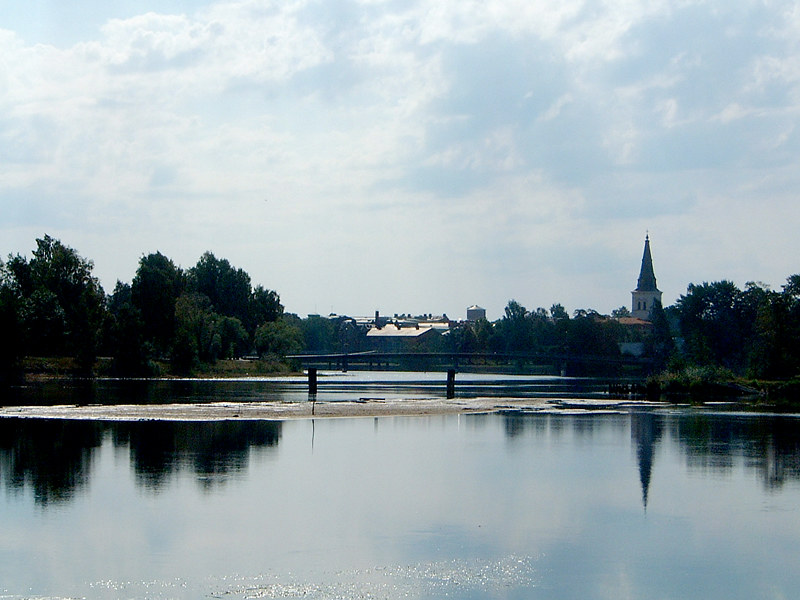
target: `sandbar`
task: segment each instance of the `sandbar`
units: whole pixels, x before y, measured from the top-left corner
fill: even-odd
[[[633,405],[637,406],[659,404],[639,400],[524,398],[492,398],[446,399],[440,398],[387,400],[379,398],[366,398],[352,401],[252,402],[230,402],[165,404],[16,406],[0,407],[0,418],[23,418],[128,421],[164,420],[169,421],[276,420],[323,418],[380,417],[397,416],[421,416],[459,414],[485,414],[503,412],[544,412],[573,413],[622,412]]]

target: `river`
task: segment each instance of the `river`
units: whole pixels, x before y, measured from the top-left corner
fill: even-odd
[[[800,587],[800,424],[799,416],[743,413],[724,405],[703,408],[629,405],[612,411],[510,411],[488,414],[290,420],[138,421],[1,418],[0,427],[0,598],[307,598],[316,599],[479,598],[587,599],[596,598],[793,598]],[[207,402],[212,399],[305,402],[303,380],[214,382],[96,382],[85,385],[46,384],[17,391],[12,402]],[[377,394],[401,398],[444,393],[440,374],[334,374],[320,385],[319,397],[348,399]],[[598,382],[540,378],[459,378],[461,395],[597,397],[603,388]]]

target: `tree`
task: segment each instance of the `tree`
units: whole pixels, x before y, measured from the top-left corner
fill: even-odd
[[[152,374],[153,370],[150,362],[153,352],[152,346],[144,340],[144,324],[140,310],[133,304],[131,286],[118,280],[113,293],[108,299],[107,303],[109,316],[107,322],[108,347],[113,358],[113,367],[115,374],[122,376],[143,376]]]
[[[113,366],[115,374],[123,376],[145,376],[154,373],[150,365],[150,354],[149,347],[145,341],[143,335],[144,327],[140,311],[131,303],[124,303],[117,312],[114,318],[112,328]]]
[[[197,365],[198,361],[209,362],[217,359],[221,348],[221,339],[215,340],[215,328],[217,316],[211,309],[210,300],[204,295],[193,292],[182,294],[177,300],[175,306],[175,338],[172,350],[172,363],[174,368],[181,372],[185,372]]]
[[[172,346],[175,331],[175,302],[184,290],[184,273],[174,263],[159,252],[142,257],[131,287],[131,295],[134,306],[140,311],[143,324],[145,340],[153,344],[159,354],[167,354]]]
[[[217,358],[221,357],[231,359],[240,358],[248,352],[249,348],[249,336],[240,320],[236,317],[222,316],[217,316],[215,324],[214,343],[218,338],[219,346],[219,351],[212,353],[213,358]]]
[[[524,319],[527,314],[527,309],[518,302],[512,299],[508,303],[504,310],[504,318],[510,322],[519,323]]]
[[[676,303],[680,326],[688,359],[696,364],[721,366],[740,373],[746,364],[748,338],[755,316],[752,310],[752,302],[746,303],[740,289],[733,282],[723,280],[718,282],[688,285],[687,294],[681,296]]]
[[[651,310],[651,320],[653,327],[652,333],[644,339],[645,352],[653,361],[653,369],[659,371],[664,369],[673,355],[676,349],[668,317],[660,302],[656,301]]]
[[[266,289],[259,284],[252,292],[250,299],[247,323],[248,332],[253,335],[255,331],[261,324],[275,321],[279,319],[284,312],[284,308],[280,302],[280,298],[277,292]]]
[[[303,347],[303,334],[299,326],[290,322],[289,318],[285,317],[278,320],[262,324],[256,331],[255,344],[257,352],[261,355],[271,354],[282,357],[302,351]]]
[[[19,371],[18,362],[23,352],[23,330],[20,312],[20,304],[19,299],[13,287],[11,275],[0,260],[0,330],[2,334],[0,338],[0,384],[7,383],[16,379]]]
[[[478,351],[478,346],[477,337],[471,323],[469,323],[456,327],[450,329],[449,336],[450,346],[449,350],[459,353],[473,353]]]
[[[337,341],[337,323],[329,319],[314,315],[301,321],[300,324],[303,334],[304,344],[304,351],[311,353],[328,353],[332,352],[336,349]]]
[[[625,305],[620,307],[612,310],[611,316],[616,319],[632,316],[630,311]]]
[[[250,277],[244,270],[233,268],[227,259],[216,259],[213,253],[207,251],[201,257],[195,267],[189,270],[188,279],[190,289],[208,297],[215,312],[221,315],[238,318],[241,322],[247,322],[249,314],[249,304],[251,296],[251,282]]]
[[[551,306],[550,311],[550,316],[554,321],[565,320],[569,320],[569,315],[563,305],[556,303]]]
[[[775,292],[762,284],[749,283],[743,293],[744,303],[754,315],[747,372],[750,376],[773,379],[789,377],[798,373],[800,369],[800,353],[796,341],[800,332],[800,306],[796,293],[797,276],[791,276],[781,292]]]
[[[80,369],[89,372],[95,360],[99,339],[99,331],[105,315],[105,296],[98,280],[92,276],[93,263],[49,235],[36,240],[37,247],[30,262],[18,255],[10,258],[5,268],[6,286],[16,298],[18,315],[22,323],[23,337],[26,341],[24,351],[36,355],[70,355],[75,357]]]
[[[476,350],[479,352],[490,352],[491,344],[491,339],[495,334],[494,326],[485,318],[481,318],[471,324],[471,326],[474,332],[476,343]]]
[[[515,300],[510,300],[505,308],[504,315],[499,325],[499,329],[505,340],[505,350],[508,352],[526,352],[531,351],[532,341],[530,323],[527,318],[528,313],[527,309]]]

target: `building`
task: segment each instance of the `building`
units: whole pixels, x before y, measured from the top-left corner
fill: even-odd
[[[467,308],[467,312],[466,315],[467,321],[476,321],[486,318],[486,311],[484,308],[474,305]]]
[[[381,327],[372,327],[367,331],[366,335],[370,348],[384,352],[392,352],[407,351],[412,348],[418,347],[422,342],[438,336],[449,328],[440,325],[428,324],[404,327],[397,323],[391,323]]]
[[[650,247],[649,234],[646,236],[641,266],[636,289],[631,292],[632,296],[632,308],[631,315],[636,318],[648,321],[650,320],[651,310],[656,302],[661,303],[662,292],[657,288],[656,279],[654,272]]]

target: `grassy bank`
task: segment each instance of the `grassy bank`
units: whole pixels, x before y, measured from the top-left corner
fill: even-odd
[[[212,364],[200,364],[184,373],[172,372],[169,361],[155,361],[151,364],[153,377],[183,377],[228,378],[290,375],[298,373],[298,370],[288,363],[271,356],[263,359],[249,360],[220,360]],[[22,378],[29,380],[56,378],[87,377],[86,371],[80,368],[73,357],[26,357],[20,362]],[[96,360],[90,376],[99,377],[115,377],[112,358],[101,358]]]
[[[647,382],[648,395],[653,398],[674,402],[702,403],[712,401],[729,401],[733,400],[759,408],[774,410],[800,410],[800,377],[782,381],[768,381],[738,377],[729,371],[721,368],[692,366],[676,370],[668,370],[650,377]]]
[[[201,364],[191,370],[185,376],[198,377],[225,378],[294,375],[300,372],[287,362],[274,358],[264,358],[251,360],[219,360],[212,364]],[[165,363],[160,365],[164,369],[168,376],[176,375],[168,372],[169,365]]]

